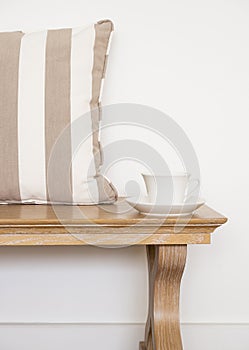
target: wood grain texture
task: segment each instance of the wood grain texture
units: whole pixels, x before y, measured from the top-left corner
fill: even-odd
[[[146,350],[145,343],[144,342],[140,342],[139,345],[139,350]]]
[[[0,246],[59,246],[57,245],[66,246],[92,245],[97,246],[112,246],[153,245],[158,245],[165,244],[169,245],[184,244],[210,244],[210,234],[175,234],[177,235],[169,234],[121,234],[87,234],[38,234],[34,233],[28,234],[20,234],[16,233],[14,234],[4,234],[0,235]]]
[[[198,225],[219,226],[228,220],[222,215],[205,205],[200,208],[191,217],[167,217],[163,218],[143,215],[139,213],[122,200],[112,205],[77,206],[61,205],[52,206],[48,205],[0,205],[0,227],[3,225],[58,225],[68,225],[77,224],[84,225],[89,224],[94,225],[115,225],[128,226],[136,224],[149,225],[157,225],[159,223],[165,226],[172,225]]]
[[[169,218],[162,218],[141,215],[122,200],[113,205],[89,206],[74,206],[58,205],[54,207],[50,205],[4,205],[0,206],[0,245],[84,245],[88,244],[103,245],[124,245],[137,244],[141,245],[156,244],[205,244],[210,243],[210,234],[227,220],[223,216],[206,206],[199,209],[194,215],[189,217]]]
[[[149,278],[149,306],[145,332],[145,341],[140,343],[140,350],[182,350],[182,345],[180,329],[179,310],[180,284],[186,261],[187,247],[186,245],[176,245],[168,246],[147,246],[147,251]]]

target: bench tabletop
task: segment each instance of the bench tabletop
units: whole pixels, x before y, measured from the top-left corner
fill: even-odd
[[[145,245],[150,244],[175,244],[210,243],[210,234],[218,227],[225,223],[227,219],[222,215],[205,205],[200,208],[191,217],[170,217],[166,218],[142,215],[128,205],[125,201],[121,199],[117,203],[110,205],[78,206],[58,205],[54,206],[48,205],[0,205],[0,245],[80,245],[87,244],[110,245],[139,244]]]

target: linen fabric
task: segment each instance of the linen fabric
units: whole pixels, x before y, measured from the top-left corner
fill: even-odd
[[[112,21],[104,20],[91,25],[72,29],[66,29],[46,30],[38,32],[16,32],[0,33],[0,202],[5,203],[47,203],[88,204],[109,203],[114,202],[117,196],[115,188],[100,172],[102,161],[101,145],[99,140],[100,104],[100,95],[102,90],[111,35],[113,30]]]

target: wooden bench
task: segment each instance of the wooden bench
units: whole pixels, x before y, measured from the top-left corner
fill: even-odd
[[[0,246],[32,246],[87,245],[110,246],[120,246],[135,245],[146,246],[147,250],[149,281],[149,301],[148,316],[145,331],[145,339],[140,344],[140,350],[182,350],[179,316],[179,306],[180,284],[185,265],[188,244],[209,244],[211,233],[217,228],[226,222],[226,218],[207,206],[199,208],[192,217],[161,218],[145,216],[131,209],[124,201],[120,201],[114,205],[86,206],[77,207],[73,206],[58,206],[54,207],[47,205],[0,205]]]

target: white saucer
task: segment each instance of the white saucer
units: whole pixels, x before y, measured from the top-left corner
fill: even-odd
[[[205,202],[203,199],[199,199],[194,203],[168,204],[157,204],[151,203],[149,202],[147,197],[142,198],[142,200],[140,200],[134,197],[129,197],[127,198],[126,199],[127,203],[141,213],[145,215],[164,216],[171,217],[182,216],[186,216],[190,215],[197,209],[202,206]]]

